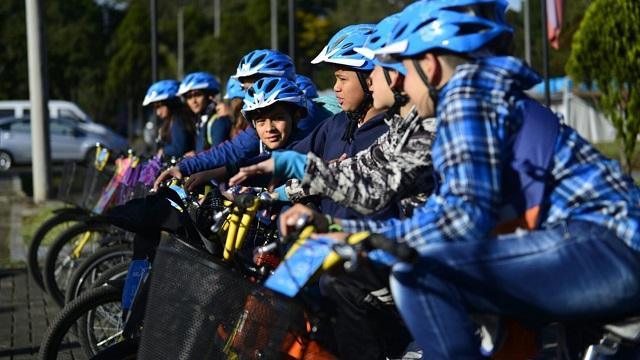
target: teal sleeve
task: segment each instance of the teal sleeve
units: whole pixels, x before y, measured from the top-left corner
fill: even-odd
[[[287,194],[285,190],[285,186],[287,185],[283,185],[279,187],[278,187],[274,190],[278,195],[278,200],[281,201],[288,201],[289,199]]]
[[[292,151],[278,151],[271,154],[274,161],[274,172],[273,176],[282,179],[288,179],[292,178],[301,179],[304,177],[304,172],[307,160],[307,155]]]

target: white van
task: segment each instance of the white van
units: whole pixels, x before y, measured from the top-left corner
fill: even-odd
[[[92,119],[74,103],[68,101],[58,100],[49,100],[49,116],[52,118],[58,118],[62,117],[69,118],[73,118],[85,123],[93,123]],[[17,117],[15,118],[28,117],[30,114],[30,109],[31,105],[29,100],[4,100],[0,102],[0,118],[5,117]]]

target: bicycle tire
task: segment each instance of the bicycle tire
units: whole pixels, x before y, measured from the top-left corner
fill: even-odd
[[[122,293],[122,289],[107,285],[87,290],[71,302],[60,311],[45,334],[42,341],[38,354],[38,358],[42,360],[53,360],[57,359],[60,348],[65,337],[79,320],[90,311],[102,305],[114,302],[120,303]],[[83,349],[86,355],[90,357],[94,355],[86,352],[88,349]]]
[[[118,245],[100,249],[83,261],[80,265],[74,272],[70,280],[67,285],[65,292],[65,303],[69,302],[79,295],[82,291],[92,287],[94,282],[89,279],[97,280],[106,270],[112,267],[104,269],[99,274],[95,271],[100,271],[100,267],[107,265],[108,261],[112,261],[110,265],[117,265],[121,263],[128,263],[134,253],[130,245]]]
[[[68,222],[82,221],[88,216],[85,210],[77,208],[64,208],[57,210],[56,214],[49,218],[38,227],[31,240],[27,252],[27,266],[29,274],[39,288],[45,290],[43,278],[38,257],[39,251],[43,241],[50,232],[56,227]]]
[[[62,249],[68,244],[73,241],[76,236],[89,232],[98,232],[102,234],[108,233],[109,227],[107,223],[97,222],[82,222],[73,226],[63,233],[59,235],[50,248],[47,254],[43,271],[43,279],[47,293],[61,308],[64,305],[65,287],[61,287],[56,278],[56,266],[61,255]],[[77,266],[77,261],[72,260],[71,266]]]
[[[108,281],[121,279],[125,279],[128,272],[129,266],[130,263],[123,263],[117,265],[106,271],[98,278],[96,280],[92,285],[94,288],[102,285],[107,284]]]

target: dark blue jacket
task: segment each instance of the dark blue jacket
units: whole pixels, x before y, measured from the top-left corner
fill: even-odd
[[[194,150],[195,141],[194,136],[186,131],[184,124],[178,117],[174,117],[171,121],[170,132],[171,138],[170,142],[164,143],[162,146],[165,157],[175,157],[177,158],[183,156],[187,152]]]
[[[243,159],[248,159],[256,156],[260,153],[259,139],[255,130],[251,126],[240,133],[234,138],[208,150],[200,153],[193,157],[184,160],[179,163],[179,168],[184,175],[188,175],[202,171],[216,168],[230,164],[238,163]],[[297,126],[299,138],[302,138],[331,115],[325,108],[315,102],[310,102],[309,112],[308,116],[298,122]]]
[[[384,120],[386,115],[382,113],[372,118],[355,131],[352,143],[341,140],[349,121],[345,112],[341,112],[326,120],[310,134],[305,138],[293,145],[290,149],[304,154],[311,152],[320,157],[325,161],[335,160],[345,153],[349,158],[372,145],[379,137],[388,131],[388,126]],[[365,217],[356,211],[338,204],[326,197],[322,197],[320,204],[322,212],[338,218],[347,219],[358,219]],[[372,219],[385,219],[398,216],[399,212],[396,204],[391,204],[368,217]]]

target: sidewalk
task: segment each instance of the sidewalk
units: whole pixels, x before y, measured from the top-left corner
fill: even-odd
[[[26,252],[26,245],[23,239],[23,217],[37,211],[40,207],[29,204],[29,200],[23,193],[19,178],[14,174],[3,173],[0,177],[0,231],[0,360],[14,360],[36,359],[41,340],[49,325],[54,319],[59,309],[31,279],[27,273],[24,263]],[[61,359],[74,359],[83,358],[78,348],[74,350],[71,343],[71,349],[68,353],[57,357]]]
[[[55,303],[48,298],[46,294],[33,283],[24,268],[13,270],[0,270],[0,325],[0,360],[24,360],[37,358],[37,353],[42,337],[59,310]],[[74,351],[73,346],[68,354],[62,354],[57,359],[73,359],[82,358],[81,351],[79,347]]]

